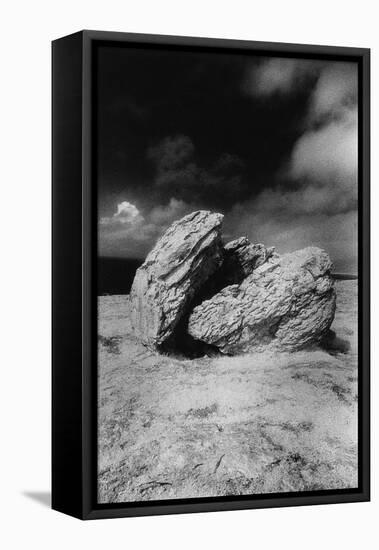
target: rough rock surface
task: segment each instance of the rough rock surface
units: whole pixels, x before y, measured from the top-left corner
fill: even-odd
[[[214,296],[227,286],[233,284],[239,284],[258,267],[272,257],[279,257],[274,251],[275,247],[267,248],[262,244],[253,244],[245,237],[241,237],[226,244],[223,248],[223,262],[217,271],[208,280],[202,287],[196,296],[194,307]]]
[[[153,250],[149,253],[143,265],[137,270],[131,291],[131,322],[135,335],[147,344],[157,346],[161,345],[173,335],[175,328],[181,319],[186,313],[193,297],[206,280],[215,272],[222,262],[223,252],[221,238],[221,226],[223,218],[221,214],[204,211],[196,211],[173,223],[157,243]]]
[[[336,300],[333,280],[330,274],[332,263],[327,253],[319,248],[311,247],[281,256],[274,255],[253,271],[242,283],[228,286],[210,299],[205,301],[195,308],[189,319],[188,331],[192,337],[218,347],[223,353],[236,354],[270,347],[288,350],[300,349],[317,342],[326,334],[334,318]]]
[[[226,284],[234,284],[242,282],[248,276],[258,267],[264,263],[274,255],[274,247],[267,248],[262,244],[253,244],[245,237],[241,237],[226,244],[224,248],[224,260],[222,268]]]

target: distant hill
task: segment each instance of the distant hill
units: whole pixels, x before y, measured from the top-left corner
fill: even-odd
[[[129,294],[136,270],[141,266],[144,260],[138,259],[128,259],[116,258],[98,257],[98,295],[116,295]],[[345,273],[333,273],[332,275],[335,280],[356,280],[359,276]]]
[[[332,277],[337,280],[354,280],[358,279],[358,275],[349,274],[339,273],[332,273]]]
[[[98,295],[114,295],[129,294],[136,270],[141,266],[144,260],[136,259],[124,259],[116,258],[98,257]]]

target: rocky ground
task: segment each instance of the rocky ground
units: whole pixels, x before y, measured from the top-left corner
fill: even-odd
[[[99,296],[99,369],[98,373],[99,431],[99,477],[98,495],[100,503],[116,502],[327,489],[353,488],[357,485],[357,281],[337,281],[337,310],[332,329],[337,333],[337,339],[328,351],[319,349],[289,353],[258,353],[233,357],[218,356],[189,359],[158,354],[145,347],[131,335],[128,311],[129,296]]]

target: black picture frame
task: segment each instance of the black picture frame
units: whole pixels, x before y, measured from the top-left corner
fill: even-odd
[[[370,49],[258,42],[121,33],[84,30],[52,42],[52,116],[53,243],[52,378],[52,508],[81,519],[90,519],[290,506],[366,501],[370,499],[370,224]],[[94,144],[97,129],[93,109],[94,47],[105,42],[109,45],[117,43],[145,45],[155,48],[164,48],[251,52],[257,55],[273,55],[357,61],[359,66],[359,291],[359,487],[354,489],[225,497],[99,505],[96,501],[96,360],[96,252],[96,196],[94,182],[96,163]]]

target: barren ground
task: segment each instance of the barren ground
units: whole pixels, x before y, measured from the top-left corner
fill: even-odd
[[[357,281],[337,281],[337,314],[332,328],[341,340],[339,349],[351,347],[343,353],[336,351],[332,354],[320,349],[284,354],[267,353],[234,357],[204,357],[197,359],[164,356],[150,351],[132,337],[128,317],[128,296],[99,296],[98,445],[98,496],[101,503],[311,490],[351,488],[357,485]]]

